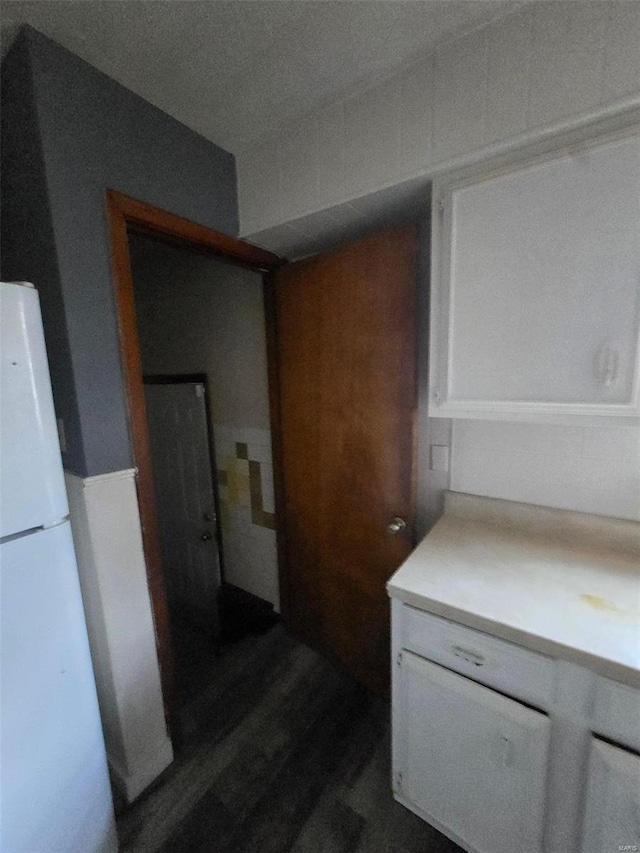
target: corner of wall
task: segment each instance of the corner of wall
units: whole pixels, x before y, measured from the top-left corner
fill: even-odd
[[[115,784],[129,803],[137,796],[172,762],[173,754],[166,726],[151,606],[147,582],[133,469],[102,476],[83,478],[65,471],[72,528],[107,753]]]
[[[2,64],[2,146],[0,150],[2,165],[1,217],[2,235],[2,276],[4,280],[24,280],[33,282],[39,293],[57,416],[63,420],[68,449],[63,454],[65,464],[77,470],[84,469],[84,450],[75,396],[75,386],[68,339],[67,326],[55,240],[40,122],[33,74],[32,39],[39,34],[27,26],[23,26]]]

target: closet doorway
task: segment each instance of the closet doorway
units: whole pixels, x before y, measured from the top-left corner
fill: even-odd
[[[249,468],[265,472],[272,454],[266,330],[270,287],[268,272],[283,263],[277,256],[110,190],[107,201],[119,326],[147,574],[153,611],[165,707],[172,736],[180,735],[179,711],[202,685],[228,622],[223,606],[217,615],[210,599],[221,583],[220,598],[245,614],[253,608],[253,619],[272,617],[277,599],[277,565],[275,535],[275,507],[267,505],[268,489],[249,486]],[[210,464],[200,449],[198,458],[185,461],[166,477],[206,467],[210,483],[172,494],[166,501],[157,499],[153,455],[168,449],[147,417],[147,396],[152,393],[144,376],[176,385],[186,378],[194,395],[204,393],[198,404],[201,420],[204,399]],[[194,504],[189,511],[191,529],[183,546],[193,553],[183,561],[182,572],[200,574],[183,584],[167,582],[163,566],[163,549],[158,510],[173,500]],[[260,520],[271,524],[261,532],[260,554],[270,553],[264,573],[233,546],[233,532],[238,540],[248,539],[237,519],[248,521],[259,496],[262,500]],[[248,565],[255,575],[269,576],[270,601],[234,584],[245,583]],[[243,392],[260,396],[260,407],[253,398],[244,406],[248,421],[243,421]],[[188,439],[174,439],[177,446],[187,453]],[[195,590],[200,582],[203,600],[197,608]],[[261,370],[254,369],[258,350]],[[245,380],[248,373],[253,384],[249,390]],[[229,534],[225,552],[225,522]]]
[[[158,530],[173,652],[177,710],[196,698],[215,678],[217,654],[244,633],[260,629],[255,623],[272,624],[279,609],[278,578],[263,282],[261,273],[231,264],[190,247],[172,245],[151,236],[131,233],[128,240],[142,371]]]

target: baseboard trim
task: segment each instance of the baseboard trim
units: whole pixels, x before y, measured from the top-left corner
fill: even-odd
[[[112,783],[128,806],[173,762],[173,749],[170,741],[167,737],[163,742],[157,744],[152,757],[145,761],[140,761],[136,771],[128,774],[121,770],[113,760],[109,760],[109,766]]]

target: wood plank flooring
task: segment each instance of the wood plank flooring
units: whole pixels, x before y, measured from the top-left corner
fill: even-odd
[[[390,788],[389,706],[290,636],[280,624],[261,636],[248,637],[228,648],[210,667],[208,688],[183,708],[180,724],[182,741],[177,759],[156,783],[117,820],[122,853],[182,853],[197,851],[212,853],[459,853],[459,848],[392,799]]]

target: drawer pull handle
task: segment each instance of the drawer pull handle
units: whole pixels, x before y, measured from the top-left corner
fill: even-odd
[[[452,649],[454,655],[476,666],[482,666],[485,660],[484,656],[474,653],[474,652],[459,646],[453,646]]]

